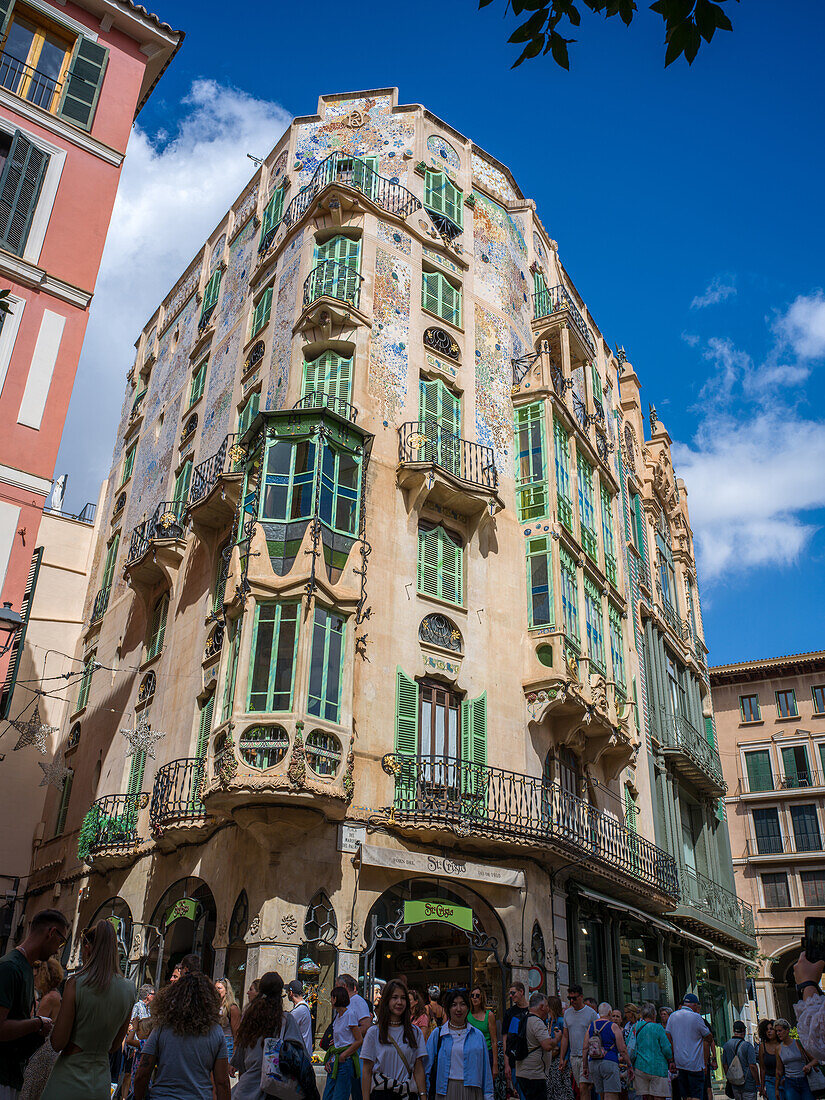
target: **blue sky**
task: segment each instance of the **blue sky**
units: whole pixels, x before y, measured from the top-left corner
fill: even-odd
[[[559,246],[563,260],[610,343],[622,343],[675,443],[679,474],[685,477],[699,550],[705,628],[713,663],[822,648],[825,490],[825,304],[821,58],[825,12],[818,0],[801,0],[781,7],[763,0],[728,5],[735,33],[718,36],[689,69],[682,61],[664,71],[661,22],[643,6],[632,29],[584,15],[569,74],[543,58],[511,71],[517,48],[505,43],[515,20],[503,18],[503,0],[479,13],[472,2],[422,0],[415,8],[331,3],[235,7],[229,19],[224,4],[158,1],[153,11],[187,34],[183,47],[144,110],[133,136],[58,466],[71,474],[66,506],[81,506],[107,471],[134,340],[142,324],[252,172],[245,152],[265,155],[292,115],[313,113],[320,93],[397,85],[402,102],[421,102],[509,166]],[[105,428],[89,432],[91,417]]]

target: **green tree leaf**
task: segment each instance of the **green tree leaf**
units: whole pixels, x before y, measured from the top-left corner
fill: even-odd
[[[541,34],[532,40],[525,48],[521,55],[513,65],[512,68],[518,67],[522,62],[538,55],[541,51],[544,45],[545,35]]]

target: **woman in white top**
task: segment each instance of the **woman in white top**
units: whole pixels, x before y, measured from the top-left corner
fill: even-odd
[[[332,1025],[333,1043],[328,1052],[325,1067],[328,1076],[322,1100],[347,1100],[351,1093],[353,1078],[360,1077],[360,1065],[358,1054],[362,1039],[356,1012],[350,1006],[349,992],[342,986],[336,986],[331,993],[331,1003],[335,1014]]]
[[[411,1093],[424,1100],[426,1089],[424,1065],[426,1054],[425,1040],[420,1028],[411,1022],[408,989],[400,980],[391,980],[384,986],[377,1008],[377,1025],[368,1030],[360,1052],[363,1100],[396,1100]]]

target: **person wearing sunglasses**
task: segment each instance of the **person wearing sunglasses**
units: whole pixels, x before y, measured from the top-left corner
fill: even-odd
[[[477,986],[470,991],[470,1013],[468,1017],[468,1023],[479,1030],[484,1038],[487,1047],[493,1078],[498,1076],[498,1040],[495,1014],[487,1007],[486,996],[481,987]]]

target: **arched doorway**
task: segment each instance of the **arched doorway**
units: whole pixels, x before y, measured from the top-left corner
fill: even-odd
[[[230,982],[239,1004],[243,1011],[248,948],[245,939],[248,928],[249,906],[246,891],[242,889],[236,901],[229,924],[228,935],[228,946],[226,954],[225,975]]]
[[[312,898],[305,914],[303,929],[304,938],[299,959],[298,977],[304,984],[305,995],[312,1012],[314,1034],[320,1038],[332,1020],[331,992],[336,978],[338,953],[334,945],[338,934],[338,924],[334,909],[325,891],[320,890]]]
[[[167,982],[175,966],[187,954],[194,953],[200,957],[203,971],[211,976],[214,964],[214,952],[212,944],[216,928],[216,904],[210,888],[199,878],[189,877],[176,882],[166,890],[154,909],[150,924],[159,930],[162,936],[162,956],[158,958],[160,942],[152,948],[146,962],[147,972],[152,975],[159,974],[160,983]]]
[[[482,897],[464,886],[449,886],[440,881],[420,878],[399,883],[385,891],[372,906],[367,922],[367,948],[364,958],[364,989],[370,991],[375,980],[405,975],[410,986],[423,992],[431,985],[439,985],[442,995],[447,989],[479,985],[485,992],[488,1004],[499,1018],[503,1013],[506,974],[503,961],[507,951],[505,933],[495,912]]]
[[[798,1002],[793,975],[793,966],[799,958],[800,949],[797,940],[797,945],[787,949],[776,956],[771,965],[774,1004],[776,1009],[776,1018],[782,1018],[792,1021],[796,1020],[793,1005]]]
[[[106,919],[113,925],[117,936],[119,961],[124,974],[128,971],[128,959],[132,940],[133,920],[130,908],[126,902],[118,896],[113,896],[106,901],[97,909],[89,922],[88,927],[93,927],[99,920]]]

